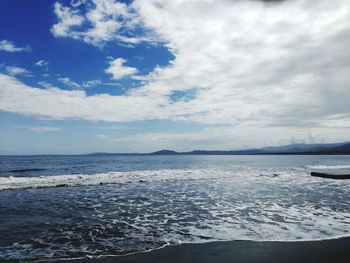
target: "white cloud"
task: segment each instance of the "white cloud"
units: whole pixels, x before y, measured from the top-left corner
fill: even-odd
[[[92,96],[87,96],[84,90],[64,90],[56,88],[41,89],[28,86],[17,80],[16,78],[2,74],[0,74],[0,109],[11,112],[15,112],[26,115],[57,119],[83,119],[90,120],[121,121],[138,120],[154,118],[164,118],[168,112],[161,113],[162,104],[168,103],[166,98],[151,98],[144,96],[114,96],[106,94],[100,94]],[[140,111],[136,105],[142,105],[142,111]]]
[[[256,1],[166,1],[161,4],[157,1],[140,1],[134,1],[134,7],[140,14],[145,25],[149,27],[165,40],[175,57],[168,67],[156,68],[148,77],[149,83],[132,94],[170,95],[175,91],[189,91],[194,88],[198,89],[196,98],[186,103],[175,103],[182,106],[183,111],[178,110],[175,119],[184,120],[191,120],[208,123],[237,123],[254,120],[267,122],[271,125],[287,125],[287,121],[296,125],[302,121],[309,123],[330,114],[350,112],[350,104],[343,98],[349,95],[348,85],[350,69],[350,54],[346,51],[350,43],[349,32],[350,10],[346,1],[318,1],[312,4],[307,1],[284,1],[275,5],[269,5]]]
[[[71,0],[71,5],[74,7],[78,7],[86,3],[86,0]]]
[[[88,80],[90,81],[86,81],[82,83],[82,86],[85,88],[89,88],[97,86],[101,84],[102,84],[101,80]]]
[[[47,70],[48,66],[49,63],[47,61],[43,60],[40,60],[38,61],[34,64],[35,66],[43,68]]]
[[[27,129],[31,131],[38,132],[53,132],[62,130],[62,128],[49,126],[28,126],[24,125],[22,126],[17,126],[17,128]]]
[[[137,73],[137,69],[132,67],[125,66],[126,60],[122,58],[116,58],[118,59],[111,60],[110,63],[109,67],[104,71],[107,73],[112,74],[112,78],[116,80],[121,79],[128,76],[131,76]]]
[[[15,66],[6,66],[6,70],[9,75],[14,75],[12,76],[19,75],[28,75],[26,76],[30,75],[31,72],[23,68]]]
[[[144,36],[137,36],[132,32],[138,29],[142,25],[137,13],[133,10],[131,5],[112,0],[92,0],[87,4],[81,1],[75,2],[69,6],[64,6],[57,2],[54,11],[59,21],[52,27],[51,31],[55,37],[68,37],[98,46],[102,46],[105,42],[114,40],[125,43],[134,44],[149,40]],[[84,3],[84,13],[79,7]]]
[[[43,81],[41,81],[37,83],[39,84],[39,85],[48,89],[53,88],[55,88],[55,86],[50,83]]]
[[[13,42],[7,40],[4,40],[0,41],[0,51],[11,52],[21,52],[25,51],[27,52],[31,51],[31,48],[29,46],[21,47],[16,46]]]
[[[62,78],[58,78],[58,82],[59,81],[64,84],[70,87],[75,88],[80,88],[80,84],[77,83],[71,80],[70,78],[66,77],[60,77]]]
[[[78,34],[70,34],[70,30],[72,30],[72,28],[77,27],[83,24],[84,20],[84,18],[79,15],[77,11],[74,11],[69,8],[64,6],[58,2],[56,2],[54,7],[54,11],[59,20],[57,24],[53,25],[51,31],[55,37],[64,37],[69,36],[73,38],[79,38]]]

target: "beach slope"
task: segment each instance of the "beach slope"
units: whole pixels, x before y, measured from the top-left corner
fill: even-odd
[[[226,262],[249,263],[290,263],[294,262],[303,263],[320,263],[325,262],[340,263],[349,262],[350,256],[350,238],[340,238],[331,240],[313,241],[287,242],[265,242],[243,241],[221,242],[215,242],[200,244],[187,244],[167,247],[149,252],[125,256],[111,257],[105,257],[98,259],[87,259],[63,261],[58,262],[83,262],[132,263],[149,263],[154,262],[161,263],[207,263],[211,262],[220,263]]]

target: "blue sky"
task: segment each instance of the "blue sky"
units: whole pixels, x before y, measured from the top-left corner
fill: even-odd
[[[349,32],[350,11],[346,1],[338,0],[329,4],[326,0],[311,4],[305,0],[280,2],[272,4],[261,1],[166,1],[161,3],[154,0],[140,1],[95,0],[37,1],[2,0],[0,7],[0,154],[42,154],[55,153],[66,154],[104,151],[113,152],[145,152],[168,148],[176,150],[209,149],[236,149],[302,142],[325,142],[348,141],[350,122],[349,84],[350,61],[347,49],[350,43]]]

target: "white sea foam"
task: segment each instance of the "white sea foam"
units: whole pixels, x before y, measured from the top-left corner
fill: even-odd
[[[348,165],[330,165],[324,164],[320,164],[318,165],[307,165],[308,168],[315,169],[350,169],[350,164]]]
[[[203,170],[199,169],[187,170],[178,169],[170,170],[165,169],[155,171],[151,170],[128,172],[114,172],[91,174],[92,175],[82,174],[76,174],[53,176],[23,177],[0,177],[0,190],[26,189],[31,188],[44,188],[55,187],[78,186],[86,186],[110,184],[119,184],[141,182],[165,181],[170,180],[191,180],[205,178],[216,178],[219,176],[224,177],[231,176],[232,172],[223,171],[219,172],[214,170]]]
[[[58,187],[81,186],[93,186],[111,184],[139,183],[175,180],[190,180],[207,179],[232,178],[238,181],[242,185],[251,183],[253,178],[253,182],[272,182],[276,181],[280,182],[293,180],[293,184],[303,184],[307,181],[316,181],[309,176],[309,172],[304,169],[282,169],[278,170],[274,168],[270,169],[253,169],[250,167],[238,166],[235,170],[215,169],[173,169],[151,170],[146,170],[127,172],[113,172],[90,174],[76,174],[39,176],[29,177],[16,177],[12,176],[6,177],[0,177],[0,190],[28,189],[33,188],[47,188]],[[337,165],[339,169],[350,166],[344,165]],[[313,167],[323,167],[319,165]]]
[[[76,191],[71,189],[52,191],[52,196],[47,197],[47,191],[24,191],[19,197],[15,191],[2,192],[3,195],[13,199],[8,201],[10,207],[15,199],[17,211],[26,208],[29,202],[37,215],[44,212],[44,217],[37,217],[45,224],[44,228],[37,228],[37,219],[32,226],[33,236],[31,240],[24,239],[0,250],[0,258],[19,259],[52,258],[53,253],[58,257],[69,257],[71,251],[76,251],[77,255],[98,256],[106,253],[113,254],[145,251],[170,244],[195,243],[224,240],[286,241],[317,240],[350,235],[350,221],[349,200],[343,197],[348,195],[350,188],[350,181],[321,180],[310,176],[309,171],[305,166],[297,168],[275,168],[238,166],[230,169],[171,169],[100,173],[91,175],[83,174],[31,177],[0,177],[0,190],[65,186],[98,186]],[[52,219],[73,212],[75,220],[46,225],[46,215],[50,215]],[[122,184],[117,187],[108,187],[100,188],[99,184]],[[35,200],[47,200],[48,204],[42,211],[42,203]],[[14,215],[8,214],[9,222]],[[8,223],[9,231],[14,228]]]

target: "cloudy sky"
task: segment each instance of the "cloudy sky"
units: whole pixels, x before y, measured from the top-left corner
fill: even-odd
[[[163,149],[185,150],[200,149],[237,149],[294,143],[316,143],[350,141],[350,6],[348,0],[293,0],[279,1],[237,0],[136,0],[132,1],[98,0],[46,1],[1,0],[0,8],[0,154],[86,153],[99,151],[118,152],[145,152]]]

